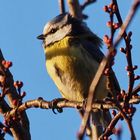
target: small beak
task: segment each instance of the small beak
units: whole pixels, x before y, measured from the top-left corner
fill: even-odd
[[[38,38],[36,39],[43,40],[45,39],[45,36],[42,34],[36,37]]]

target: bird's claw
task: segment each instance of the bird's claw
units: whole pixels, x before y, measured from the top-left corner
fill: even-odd
[[[62,113],[63,111],[63,109],[62,108],[57,106],[58,102],[65,100],[62,98],[58,98],[53,100],[52,100],[50,104],[50,108],[51,107],[54,114],[57,114],[55,110],[57,110],[58,113]]]
[[[84,111],[86,108],[87,102],[87,98],[82,101]]]

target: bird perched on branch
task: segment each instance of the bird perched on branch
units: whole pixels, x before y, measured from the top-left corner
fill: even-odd
[[[38,36],[38,40],[39,39],[43,40],[43,46],[45,54],[46,60],[46,67],[49,74],[52,79],[58,88],[62,96],[67,99],[71,101],[83,102],[88,97],[88,93],[90,85],[104,56],[100,49],[102,43],[101,39],[90,30],[84,22],[71,16],[71,15],[66,13],[59,15],[45,25],[42,35]],[[109,123],[111,119],[109,111],[104,115],[101,110],[93,110],[93,121],[97,129],[97,133],[98,137],[102,134],[103,130]],[[107,85],[107,79],[105,75],[102,75],[95,92],[95,99],[103,99],[107,97],[109,92]],[[119,89],[118,83],[114,74],[113,73],[114,85]]]

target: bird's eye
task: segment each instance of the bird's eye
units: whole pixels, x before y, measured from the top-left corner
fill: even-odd
[[[52,33],[54,33],[58,30],[54,29],[53,29],[49,32]]]

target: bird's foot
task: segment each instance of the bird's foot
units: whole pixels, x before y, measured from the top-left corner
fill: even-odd
[[[50,108],[52,108],[53,113],[56,114],[57,114],[55,110],[57,110],[58,113],[62,113],[63,111],[63,110],[60,106],[59,108],[57,104],[62,101],[67,100],[63,98],[56,98],[58,99],[53,99],[50,103]]]
[[[83,110],[86,110],[87,100],[87,98],[82,101],[83,106]]]

